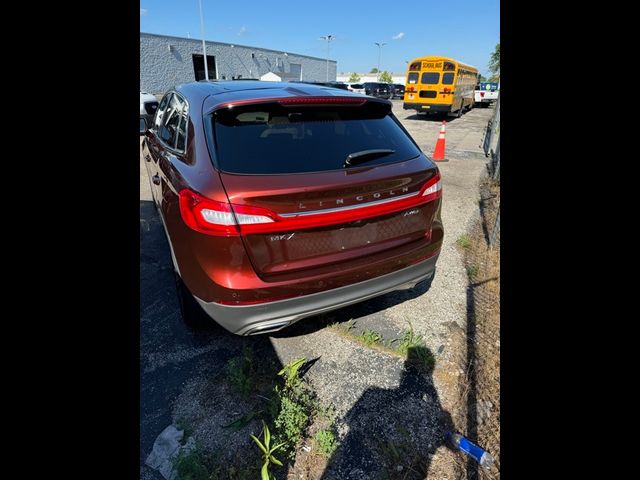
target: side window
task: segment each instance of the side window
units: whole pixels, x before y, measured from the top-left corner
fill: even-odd
[[[154,120],[154,130],[159,131],[160,126],[170,98],[172,95],[171,93],[165,95],[162,99],[156,112]]]
[[[173,94],[170,100],[162,123],[160,127],[159,135],[163,142],[172,148],[175,148],[181,119],[184,102],[177,95]]]
[[[186,102],[182,101],[182,108],[180,114],[180,120],[177,137],[176,146],[176,150],[185,151],[186,147],[186,141],[187,129],[188,125],[187,122],[188,110],[188,106]]]

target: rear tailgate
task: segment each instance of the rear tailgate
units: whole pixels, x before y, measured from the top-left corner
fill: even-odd
[[[304,175],[304,185],[300,184],[300,175],[257,176],[221,175],[231,203],[237,205],[265,208],[281,217],[280,225],[275,222],[271,231],[243,235],[245,246],[257,274],[270,275],[305,270],[312,276],[314,269],[343,262],[345,268],[357,263],[360,258],[374,255],[415,242],[428,242],[431,226],[436,210],[436,202],[415,206],[406,202],[415,200],[426,181],[434,176],[435,170],[423,157],[400,165],[395,164],[352,172],[330,172]],[[363,213],[370,208],[379,208],[380,214],[373,212]],[[370,214],[374,216],[360,219]]]
[[[439,205],[439,191],[432,195],[424,189],[439,180],[437,168],[418,149],[391,114],[387,103],[361,101],[362,105],[304,105],[286,106],[275,104],[251,105],[215,112],[215,157],[228,198],[236,215],[254,215],[271,220],[266,223],[240,225],[245,247],[256,272],[265,279],[276,279],[291,273],[309,277],[336,264],[342,269],[362,264],[363,260],[391,257],[412,246],[422,248],[429,243],[432,223]],[[385,155],[374,154],[360,165],[343,166],[348,154],[374,149],[393,150]]]

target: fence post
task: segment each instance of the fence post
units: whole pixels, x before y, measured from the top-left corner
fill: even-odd
[[[498,134],[498,139],[496,149],[496,151],[493,155],[493,177],[494,179],[498,179],[500,175],[500,137]]]
[[[500,229],[500,204],[498,204],[496,218],[492,232],[490,239],[490,249],[491,247],[492,249],[495,244],[496,237],[497,233]]]
[[[492,134],[493,130],[492,125],[492,120],[490,119],[486,127],[484,135],[482,147],[486,158],[487,157],[489,156],[489,152],[491,141]]]

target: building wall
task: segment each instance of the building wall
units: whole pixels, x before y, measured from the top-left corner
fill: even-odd
[[[206,41],[207,56],[215,56],[219,79],[236,77],[240,75],[244,78],[258,78],[270,71],[277,72],[298,73],[301,68],[302,80],[315,81],[325,81],[327,69],[326,59],[292,53],[254,47]],[[155,94],[162,94],[177,84],[194,81],[195,77],[192,54],[202,54],[202,40],[191,39],[144,33],[140,33],[140,89]],[[329,60],[329,80],[336,80],[337,66],[336,61]],[[213,72],[209,72],[212,79]]]
[[[378,82],[378,74],[358,74],[360,77],[360,83],[367,82]],[[393,83],[395,83],[404,85],[406,81],[406,73],[391,73],[392,77]],[[351,75],[351,73],[347,74],[343,74],[337,75],[337,81],[348,83],[348,80]]]

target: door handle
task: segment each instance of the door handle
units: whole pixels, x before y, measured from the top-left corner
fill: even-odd
[[[152,182],[157,185],[160,185],[161,182],[160,177],[157,173],[156,175],[152,176]]]

